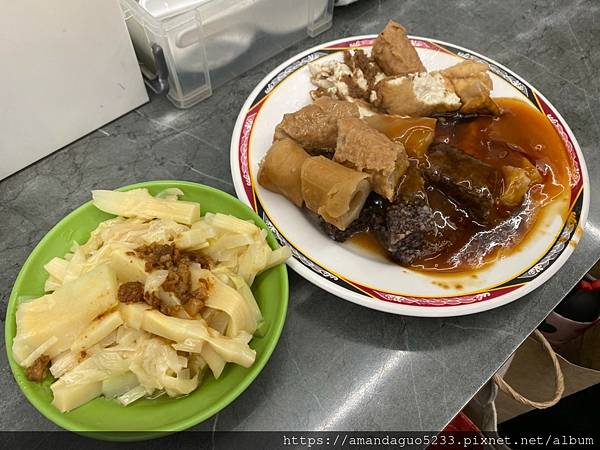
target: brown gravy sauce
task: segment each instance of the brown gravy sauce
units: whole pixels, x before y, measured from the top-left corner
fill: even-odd
[[[502,110],[501,117],[483,116],[456,122],[439,120],[436,129],[434,142],[443,142],[457,147],[482,161],[499,169],[507,165],[522,167],[531,162],[542,176],[542,181],[533,185],[520,207],[512,211],[498,207],[495,212],[497,219],[493,225],[484,226],[475,220],[462,208],[436,189],[430,187],[427,193],[430,205],[433,209],[438,232],[452,243],[435,256],[413,262],[411,268],[424,271],[449,272],[463,272],[475,269],[516,249],[534,225],[540,209],[565,192],[569,185],[571,166],[564,144],[552,126],[541,113],[529,104],[519,100],[499,97],[496,101]],[[375,123],[380,118],[372,117],[369,121],[394,141],[412,132],[403,127],[394,127],[393,122],[381,117],[380,123]],[[351,242],[365,250],[385,257],[385,253],[371,234],[365,233],[352,237]],[[420,133],[419,124],[415,123],[415,138]]]

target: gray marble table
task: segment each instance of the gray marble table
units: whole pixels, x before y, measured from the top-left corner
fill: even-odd
[[[195,428],[205,430],[441,430],[600,256],[600,153],[597,147],[600,136],[598,101],[600,97],[600,3],[596,1],[511,0],[497,1],[378,1],[362,0],[353,5],[336,9],[333,28],[317,38],[306,40],[217,89],[212,97],[190,110],[177,110],[163,98],[153,98],[151,102],[0,183],[0,292],[3,320],[7,299],[18,270],[36,243],[61,217],[88,199],[91,188],[112,188],[144,180],[177,179],[200,182],[234,193],[228,162],[230,138],[238,111],[251,90],[271,69],[295,53],[322,42],[345,36],[379,32],[390,17],[404,24],[412,34],[442,39],[478,51],[506,65],[534,84],[558,108],[572,128],[584,152],[592,181],[592,206],[584,236],[569,262],[547,284],[526,297],[499,309],[467,317],[442,319],[400,317],[369,310],[338,299],[290,273],[290,308],[282,337],[268,365],[248,390],[223,412]],[[0,353],[0,430],[52,430],[57,429],[31,406],[16,387],[2,349]]]

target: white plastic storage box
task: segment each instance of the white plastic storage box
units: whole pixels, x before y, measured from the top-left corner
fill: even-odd
[[[140,64],[148,85],[157,92],[168,90],[167,97],[176,107],[187,108],[210,96],[213,89],[276,54],[307,36],[315,36],[331,27],[334,0],[120,0],[126,21]]]

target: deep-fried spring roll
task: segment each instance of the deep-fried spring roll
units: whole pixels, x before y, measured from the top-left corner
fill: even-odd
[[[456,93],[460,97],[462,105],[459,112],[466,114],[473,113],[487,113],[495,115],[499,115],[499,108],[491,98],[490,95],[493,85],[492,81],[487,72],[488,68],[486,64],[479,62],[468,60],[440,72],[446,79],[450,80]]]
[[[405,172],[409,164],[407,155],[402,144],[391,141],[387,136],[371,127],[363,119],[353,118],[346,118],[338,120],[338,137],[334,160],[354,169],[365,172],[372,175],[372,184],[373,190],[390,201],[394,200],[400,179]]]
[[[399,24],[393,21],[389,21],[385,28],[379,35],[375,41],[372,50],[372,57],[387,75],[404,75],[417,72],[424,72],[425,68],[422,63],[415,49],[406,35],[406,29]]]
[[[341,230],[345,230],[359,215],[371,190],[369,175],[346,167],[322,156],[317,156],[306,159],[302,167],[301,173],[303,198],[308,209],[318,214],[326,221]]]
[[[301,168],[303,163],[309,156],[300,146],[290,139],[282,139],[284,140],[275,141],[260,164],[258,175],[258,182],[264,187],[274,192],[282,194],[297,206],[302,208],[303,202],[301,184]]]
[[[425,117],[415,118],[375,114],[365,118],[365,121],[371,126],[384,134],[392,141],[402,143],[408,155],[417,158],[422,158],[433,141],[435,134],[437,119]]]
[[[359,117],[358,105],[350,102],[337,100],[326,97],[320,97],[313,103],[293,113],[285,114],[282,121],[275,129],[274,140],[284,139],[289,137],[296,141],[299,145],[308,150],[333,150],[336,144],[337,134],[337,120],[344,117]]]

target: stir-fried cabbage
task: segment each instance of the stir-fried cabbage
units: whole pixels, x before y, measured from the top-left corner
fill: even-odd
[[[164,198],[152,197],[146,189],[135,189],[127,192],[123,192],[100,190],[93,191],[92,193],[94,204],[100,209],[106,212],[117,215],[127,217],[139,217],[147,219],[160,218],[167,218],[183,224],[190,225],[198,220],[200,216],[200,205],[193,202],[178,201],[176,196],[168,195]]]
[[[127,192],[93,191],[94,204],[100,209],[119,216],[99,224],[84,244],[74,242],[68,254],[51,259],[44,267],[48,275],[45,296],[21,303],[17,312],[17,333],[13,345],[13,356],[22,367],[30,367],[47,355],[50,359],[50,373],[55,379],[51,387],[54,396],[53,405],[62,412],[69,411],[101,395],[127,405],[141,398],[152,398],[164,394],[174,397],[188,394],[197,388],[206,371],[216,378],[220,377],[227,362],[250,368],[257,354],[248,344],[264,319],[250,287],[259,273],[285,261],[291,255],[288,248],[272,250],[266,242],[267,233],[252,222],[227,215],[208,213],[201,218],[198,203],[180,201],[181,190],[171,187],[153,197],[144,188]],[[200,257],[211,261],[209,268],[197,262],[188,262],[190,291],[207,293],[197,308],[185,310],[187,299],[164,287],[172,272],[149,268],[135,250],[150,244],[173,244],[182,252],[194,252]],[[142,283],[145,302],[120,303],[118,294],[121,284],[132,282]],[[156,301],[161,302],[160,310],[152,308]]]

